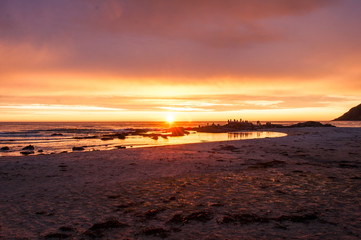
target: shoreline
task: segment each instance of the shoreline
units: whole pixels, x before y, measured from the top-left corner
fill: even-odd
[[[125,137],[121,139],[116,138],[107,140],[99,139],[95,139],[101,142],[92,142],[94,138],[89,139],[85,138],[81,140],[74,140],[73,144],[64,146],[55,150],[51,151],[48,149],[55,148],[50,144],[54,143],[50,141],[48,146],[44,146],[44,143],[33,143],[29,142],[21,146],[22,145],[16,144],[17,148],[5,146],[6,150],[1,150],[0,157],[17,156],[51,155],[53,154],[77,152],[98,151],[121,149],[126,149],[147,147],[162,146],[208,142],[222,141],[239,140],[273,137],[279,137],[283,133],[272,130],[268,131],[253,131],[246,130],[242,131],[217,133],[205,133],[192,131],[191,133],[180,136],[154,137],[152,133],[145,135],[134,135]]]
[[[205,122],[183,122],[181,128],[180,121],[168,126],[159,122],[145,122],[131,123],[127,122],[103,123],[84,122],[70,123],[63,122],[59,123],[44,123],[44,125],[39,125],[31,123],[10,123],[3,125],[0,130],[0,156],[15,156],[34,155],[51,154],[65,152],[72,152],[74,149],[80,151],[106,150],[122,148],[129,148],[133,146],[145,145],[149,145],[153,146],[178,144],[179,142],[190,143],[195,142],[214,141],[212,134],[238,132],[253,130],[273,130],[299,126],[327,126],[330,122],[291,122],[249,122],[241,120],[228,120],[228,124],[208,124],[204,125]],[[361,122],[353,122],[345,124],[344,122],[337,122],[336,127],[361,127]],[[223,136],[221,140],[226,140],[234,138],[236,136]],[[246,138],[250,136],[239,135],[235,138]],[[189,131],[192,129],[197,129],[201,131]],[[178,135],[183,137],[178,139]]]
[[[189,238],[214,239],[234,238],[275,238],[290,237],[301,238],[306,236],[317,239],[328,238],[343,238],[356,239],[361,237],[361,225],[354,219],[360,219],[361,207],[356,203],[360,201],[361,173],[361,128],[301,128],[297,129],[276,129],[272,131],[289,133],[286,137],[173,145],[154,147],[30,156],[0,157],[1,195],[0,237],[7,239],[26,238],[38,238],[55,239],[60,236],[70,239],[90,239],[94,236],[100,238],[158,239],[163,236],[170,239]]]

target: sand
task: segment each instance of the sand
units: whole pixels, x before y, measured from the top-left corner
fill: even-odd
[[[38,156],[0,157],[0,238],[5,239],[215,239],[361,239],[361,128],[300,128],[279,130],[288,133],[287,137],[192,144],[145,148],[68,153]]]

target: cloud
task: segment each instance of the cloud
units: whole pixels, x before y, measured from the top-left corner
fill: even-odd
[[[219,0],[199,1],[183,0],[166,1],[156,0],[112,0],[104,1],[96,0],[58,1],[36,0],[32,1],[18,0],[2,0],[0,4],[0,53],[11,58],[0,60],[1,72],[43,71],[78,73],[106,74],[115,76],[120,80],[129,77],[149,78],[154,77],[169,79],[176,82],[193,81],[197,78],[203,81],[212,77],[226,76],[247,77],[253,79],[261,77],[271,79],[285,77],[299,77],[304,79],[327,74],[334,75],[335,66],[323,63],[328,58],[333,45],[321,51],[304,51],[303,42],[294,42],[289,46],[289,39],[294,33],[294,29],[283,30],[281,26],[284,22],[299,23],[304,17],[333,5],[338,0],[306,0],[300,1],[278,0],[267,1],[255,0],[230,0],[226,2]],[[319,64],[314,64],[310,59],[315,59]],[[340,53],[342,57],[348,54]]]
[[[131,97],[121,96],[113,96],[109,97],[103,96],[32,96],[24,97],[0,96],[1,101],[3,106],[0,108],[15,109],[28,109],[51,110],[61,109],[68,110],[116,111],[120,110],[129,111],[159,111],[159,109],[182,112],[218,112],[235,111],[255,109],[259,110],[276,109],[293,109],[311,107],[326,107],[335,102],[353,102],[361,99],[360,98],[340,96],[306,95],[296,96],[278,96],[240,95],[235,94],[215,95],[210,95],[205,96],[193,95],[187,95],[176,97],[147,97],[135,96]]]
[[[156,108],[167,110],[173,111],[186,112],[202,112],[213,111],[212,109],[196,108],[191,107],[187,106],[183,106],[185,107],[158,107]]]
[[[359,63],[361,59],[359,43],[361,39],[359,17],[360,1],[344,0],[304,0],[300,1],[280,0],[210,0],[206,1],[200,0],[52,0],[0,0],[0,57],[0,76],[1,89],[9,96],[0,96],[0,105],[35,106],[39,104],[46,106],[84,106],[120,109],[127,111],[178,111],[211,113],[252,109],[262,110],[283,109],[299,109],[305,107],[324,107],[349,100],[329,95],[358,96],[361,90]]]
[[[102,107],[91,106],[81,105],[66,105],[46,104],[27,104],[22,105],[18,104],[20,105],[8,105],[0,106],[0,109],[11,109],[32,110],[44,110],[46,111],[51,110],[72,111],[120,111],[125,109],[114,108]]]
[[[330,4],[333,0],[306,0],[300,1],[278,0],[267,1],[257,0],[230,0],[226,2],[219,0],[208,0],[206,4],[203,0],[175,0],[171,1],[153,0],[109,0],[105,1],[93,0],[88,1],[80,0],[74,1],[68,0],[58,1],[36,0],[30,2],[22,0],[3,0],[0,4],[0,23],[3,28],[2,32],[5,37],[13,35],[18,39],[22,37],[35,37],[36,41],[43,40],[48,40],[59,37],[64,38],[68,32],[76,35],[76,31],[90,32],[97,35],[106,32],[117,34],[132,34],[179,39],[180,38],[188,39],[206,44],[229,46],[243,44],[249,42],[266,41],[274,38],[273,34],[266,31],[256,22],[259,20],[284,16],[292,16],[303,15]]]
[[[254,0],[230,0],[226,2],[219,0],[199,1],[185,0],[166,1],[156,0],[151,1],[143,0],[138,1],[112,1],[106,2],[95,1],[96,10],[90,13],[91,16],[99,16],[94,21],[92,25],[97,26],[101,29],[116,33],[116,32],[149,35],[159,37],[181,39],[186,39],[209,45],[220,47],[229,47],[274,40],[279,38],[278,34],[273,33],[263,28],[259,21],[268,18],[275,18],[285,16],[295,16],[307,14],[317,9],[330,4],[335,1],[318,0],[318,1],[307,0],[299,1],[275,0],[270,1]]]

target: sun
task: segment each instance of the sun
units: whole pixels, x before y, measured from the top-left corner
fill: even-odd
[[[175,118],[173,114],[168,114],[166,117],[166,121],[169,123],[173,123],[175,119]]]

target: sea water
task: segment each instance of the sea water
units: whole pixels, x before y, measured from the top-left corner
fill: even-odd
[[[5,147],[9,147],[9,151],[0,151],[0,156],[17,156],[21,155],[22,149],[30,144],[35,147],[33,154],[49,154],[65,152],[71,152],[73,147],[83,147],[85,151],[104,150],[116,149],[122,147],[128,148],[158,146],[165,145],[219,141],[285,136],[285,133],[267,132],[258,131],[250,132],[224,133],[205,133],[190,131],[190,133],[184,136],[153,139],[149,137],[137,135],[128,136],[124,139],[120,139],[116,138],[107,140],[101,139],[102,135],[120,133],[134,129],[146,129],[150,131],[163,131],[171,127],[179,126],[187,128],[202,126],[213,123],[223,125],[227,122],[203,122],[195,121],[193,122],[178,122],[171,124],[163,122],[0,122],[0,148]],[[361,122],[330,122],[334,125],[341,127],[361,127]],[[275,124],[291,125],[298,122],[271,122]],[[85,138],[87,137],[97,137],[95,138]]]

